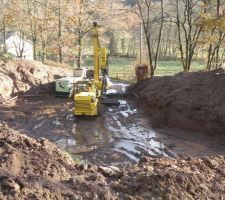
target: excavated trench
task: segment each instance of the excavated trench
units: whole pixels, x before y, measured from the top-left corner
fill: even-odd
[[[170,132],[166,134],[152,129],[149,123],[149,119],[144,115],[142,111],[137,108],[132,100],[128,98],[120,96],[115,97],[120,101],[120,106],[102,106],[101,111],[101,115],[97,117],[73,117],[73,103],[72,99],[58,98],[51,94],[47,95],[41,95],[37,96],[33,95],[21,96],[16,100],[0,106],[0,119],[14,129],[22,132],[34,138],[44,137],[54,142],[61,148],[73,155],[78,156],[82,159],[95,164],[106,165],[115,165],[128,162],[137,162],[142,155],[157,157],[176,157],[180,155],[191,155],[195,156],[212,155],[220,153],[220,149],[214,149],[205,141],[210,139],[203,136],[199,140],[195,138],[188,139],[183,133],[183,137]],[[124,92],[127,85],[121,84],[115,84],[114,91]]]

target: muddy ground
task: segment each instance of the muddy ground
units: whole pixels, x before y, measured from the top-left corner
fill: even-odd
[[[205,134],[204,130],[214,125],[215,130],[223,130],[223,108],[224,103],[223,88],[225,77],[223,69],[207,73],[203,72],[183,74],[179,74],[172,77],[156,77],[151,80],[146,80],[138,84],[131,87],[139,97],[137,103],[131,98],[117,97],[121,102],[120,107],[101,107],[102,115],[94,118],[90,117],[83,117],[77,118],[73,116],[73,99],[59,98],[55,97],[53,93],[52,80],[60,75],[71,72],[61,68],[46,66],[38,62],[14,61],[8,63],[0,63],[0,72],[5,75],[0,77],[5,79],[1,84],[2,90],[0,90],[2,97],[8,92],[11,91],[9,97],[14,96],[19,94],[19,98],[0,105],[0,118],[13,129],[21,131],[34,138],[44,137],[55,143],[61,148],[84,159],[96,164],[100,163],[107,165],[130,161],[137,162],[141,154],[152,156],[178,157],[184,155],[201,156],[223,154],[225,153],[225,134],[219,134],[215,131],[211,134]],[[112,89],[116,89],[119,93],[124,93],[126,89],[127,85],[114,83],[109,80],[109,84]],[[4,90],[4,85],[15,90]],[[8,84],[6,75],[13,84]],[[206,120],[205,126],[202,120]],[[196,123],[201,122],[198,127]]]
[[[80,155],[81,159],[92,163],[104,165],[113,165],[130,161],[133,162],[137,162],[141,154],[156,156],[173,156],[175,155],[166,148],[160,141],[160,134],[156,134],[147,128],[150,128],[145,118],[125,100],[121,100],[121,106],[110,107],[102,106],[101,111],[101,115],[97,117],[74,117],[73,112],[73,103],[72,99],[60,98],[51,95],[33,96],[22,97],[15,101],[1,107],[0,116],[0,120],[4,121],[8,126],[16,130],[22,131],[31,137],[36,138],[43,137],[48,139],[56,144],[61,148],[69,152],[74,155]]]
[[[0,199],[5,200],[11,199],[26,200],[58,199],[73,200],[100,200],[117,200],[172,199],[223,199],[225,196],[225,160],[224,156],[209,157],[205,157],[201,159],[194,159],[190,157],[186,157],[182,159],[160,158],[154,158],[142,157],[139,164],[128,165],[120,165],[119,168],[113,166],[105,167],[89,164],[76,165],[69,155],[60,151],[54,144],[43,138],[36,140],[9,128],[5,125],[1,123],[0,128]]]
[[[134,103],[125,97],[120,97],[121,106],[102,106],[101,111],[101,115],[97,117],[74,117],[73,112],[73,99],[61,98],[56,97],[52,94],[39,96],[33,95],[23,96],[16,100],[4,105],[0,105],[0,119],[10,127],[14,129],[22,132],[33,138],[46,138],[53,142],[61,148],[82,160],[95,164],[108,165],[116,165],[129,162],[133,163],[138,162],[141,155],[156,157],[182,157],[183,155],[200,156],[223,154],[225,153],[224,142],[225,137],[215,138],[200,133],[195,135],[184,132],[177,132],[172,130],[160,129],[154,130],[149,123],[149,119],[144,114],[142,110],[138,109]]]

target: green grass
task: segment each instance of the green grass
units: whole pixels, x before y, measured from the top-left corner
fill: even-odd
[[[15,56],[13,56],[13,55],[9,53],[5,53],[1,51],[0,52],[0,60],[4,60],[2,61],[6,62],[13,59]]]
[[[136,59],[127,58],[121,57],[109,57],[109,73],[110,77],[127,80],[132,80],[134,75],[134,68],[137,62]],[[158,62],[158,66],[156,72],[156,76],[162,76],[173,75],[175,74],[183,71],[182,65],[180,61],[179,60],[175,60],[173,61],[160,61]],[[201,61],[192,61],[191,71],[195,71],[202,70],[205,68],[205,63]],[[84,60],[84,65],[87,66],[91,66],[92,64],[92,60],[93,59],[89,58]]]
[[[110,57],[108,58],[109,68],[109,76],[115,78],[123,79],[128,80],[132,79],[132,77],[134,73],[135,59],[130,58],[118,57]],[[92,66],[92,58],[88,57],[90,58],[83,59],[84,65],[85,66]]]
[[[71,153],[63,149],[61,149],[61,152],[71,158],[74,162],[74,163],[79,165],[80,164],[87,164],[87,162],[86,161],[81,159],[78,155],[71,154]]]
[[[178,61],[159,61],[158,66],[156,70],[156,75],[159,76],[173,75],[177,73],[182,72],[183,70],[182,66],[181,61],[177,60]],[[202,70],[205,68],[205,63],[201,61],[194,61],[192,62],[191,71],[195,71]]]

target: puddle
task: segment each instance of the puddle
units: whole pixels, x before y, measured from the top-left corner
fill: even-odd
[[[91,151],[95,151],[98,155],[105,152],[100,152],[102,147],[107,148],[110,152],[114,153],[118,152],[126,156],[130,160],[137,162],[142,154],[153,156],[162,156],[169,157],[168,152],[169,151],[165,151],[165,145],[159,142],[158,133],[154,132],[149,125],[148,121],[143,116],[139,114],[137,109],[132,106],[125,99],[119,99],[120,106],[110,107],[106,107],[100,117],[92,118],[94,117],[81,117],[76,119],[72,127],[74,139],[62,139],[57,141],[57,143],[61,148],[66,149],[74,153],[89,153],[89,159],[92,159],[91,155]],[[112,90],[120,88],[119,91],[124,93],[128,85],[126,84],[113,84],[111,81],[110,86],[111,90]],[[73,116],[71,114],[67,116],[67,121],[73,119]],[[61,124],[56,118],[55,124],[59,125]]]
[[[115,116],[107,118],[107,124],[109,129],[112,133],[112,137],[117,141],[115,145],[114,150],[126,154],[129,158],[133,160],[138,161],[140,156],[142,153],[147,154],[151,156],[163,156],[168,157],[170,156],[166,153],[164,144],[158,142],[157,133],[150,129],[150,127],[144,127],[149,123],[144,119],[138,117],[140,116],[135,116],[137,110],[132,108],[126,103],[126,110],[122,111],[119,108],[117,111],[116,107],[113,112]],[[122,113],[122,119],[121,115]]]
[[[103,107],[101,115],[97,117],[87,117],[89,116],[74,117],[73,112],[73,101],[70,99],[67,100],[48,96],[40,102],[35,101],[36,105],[35,109],[31,103],[26,104],[23,102],[28,108],[26,109],[35,113],[31,116],[25,115],[18,120],[14,125],[18,130],[22,129],[27,130],[26,133],[36,138],[40,137],[44,137],[56,143],[61,148],[72,154],[76,154],[82,156],[91,162],[111,163],[138,162],[141,154],[152,156],[170,156],[168,150],[160,141],[159,134],[151,129],[147,120],[133,105],[130,101],[122,98],[123,95],[114,95],[116,96],[111,98],[117,98],[120,104],[119,106]],[[125,92],[129,84],[117,83],[111,83],[110,90],[116,90],[120,94]]]
[[[111,93],[114,94],[118,94],[116,93],[120,94],[124,94],[126,91],[129,85],[130,84],[115,82],[113,82],[109,79],[111,78],[106,77],[106,81],[109,89],[108,91],[111,95]]]
[[[42,125],[43,126],[46,121],[47,120],[45,120],[41,121],[38,125],[37,123],[33,128],[33,130],[39,129]]]
[[[140,151],[136,150],[136,145],[130,141],[129,140],[125,141],[127,140],[121,140],[115,144],[114,150],[116,151],[124,154],[132,160],[135,160],[133,161],[138,162],[139,159],[138,158],[140,155]]]
[[[136,108],[132,108],[126,100],[120,100],[120,107],[110,107],[105,108],[104,112],[101,117],[93,118],[80,118],[74,123],[72,127],[74,139],[62,139],[57,141],[57,143],[60,147],[69,151],[76,154],[77,153],[81,154],[84,153],[90,153],[90,160],[91,158],[91,152],[94,151],[98,153],[102,147],[107,147],[111,151],[115,153],[120,153],[126,156],[130,160],[137,162],[142,154],[152,156],[158,156],[171,157],[165,149],[165,145],[159,142],[158,133],[154,132],[149,126],[145,118],[138,114],[138,110]]]
[[[77,144],[75,139],[68,139],[62,138],[64,139],[61,139],[57,141],[56,142],[57,145],[61,148],[65,150],[69,150],[71,148],[76,146],[76,144]]]
[[[52,123],[53,123],[53,125],[59,126],[63,126],[63,125],[59,120],[57,117]]]

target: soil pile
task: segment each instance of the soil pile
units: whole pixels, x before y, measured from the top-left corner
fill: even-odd
[[[151,79],[147,79],[131,87],[129,90],[139,96],[138,105],[142,105],[149,116],[154,127],[162,127],[176,128],[193,131],[204,132],[213,134],[224,133],[225,129],[225,73],[224,69],[219,69],[209,72],[180,73],[174,76],[162,77],[155,77]]]
[[[153,197],[157,199],[222,199],[225,195],[225,156],[220,156],[209,158],[195,159],[188,157],[181,159],[153,158],[153,159],[143,157],[139,164],[122,166],[118,167],[112,166],[98,166],[87,164],[74,164],[73,160],[67,155],[58,150],[56,146],[45,139],[32,139],[1,124],[0,127],[0,199],[40,199],[75,199],[96,200],[103,199],[107,200],[114,199],[150,199]]]
[[[72,70],[65,69],[58,67],[54,67],[48,66],[36,61],[25,61],[21,60],[19,61],[10,61],[6,63],[0,60],[0,103],[8,99],[13,95],[19,92],[24,92],[32,90],[32,93],[37,93],[43,91],[47,91],[51,88],[53,90],[51,82],[58,78],[60,78],[59,74],[62,76],[71,76]],[[35,87],[41,85],[41,87]]]

